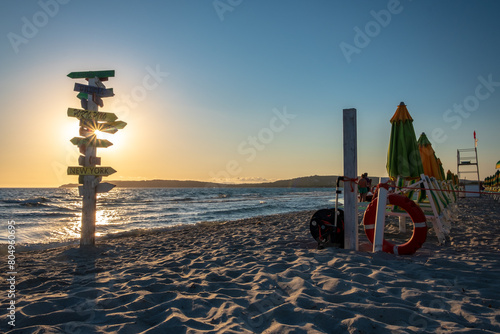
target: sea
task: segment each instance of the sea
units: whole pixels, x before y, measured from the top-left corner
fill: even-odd
[[[116,188],[107,193],[98,194],[96,220],[96,238],[111,238],[156,229],[176,228],[201,222],[226,221],[268,215],[326,208],[333,208],[335,204],[335,189],[329,188]],[[78,188],[0,188],[0,243],[6,243],[9,235],[8,224],[15,221],[16,251],[43,249],[66,245],[78,244],[80,236],[82,199],[78,194]],[[339,194],[339,203],[342,204],[343,198]]]

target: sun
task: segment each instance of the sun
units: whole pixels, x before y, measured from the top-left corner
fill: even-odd
[[[94,143],[99,147],[104,147],[104,148],[112,146],[116,147],[120,147],[122,142],[124,138],[119,130],[123,129],[128,123],[121,121],[101,122],[91,119],[93,120],[84,120],[80,122],[80,136],[87,138],[93,138],[92,141]]]

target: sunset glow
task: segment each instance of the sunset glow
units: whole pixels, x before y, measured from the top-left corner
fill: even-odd
[[[147,179],[214,180],[222,178],[230,182],[283,179],[311,175],[342,175],[342,108],[358,109],[358,170],[384,177],[391,118],[401,100],[407,104],[417,135],[426,132],[445,168],[456,172],[456,149],[473,147],[473,131],[477,132],[481,176],[493,175],[498,158],[500,89],[499,50],[500,30],[495,16],[499,5],[492,1],[458,4],[402,1],[390,12],[386,1],[337,2],[302,2],[269,4],[246,2],[221,16],[210,3],[194,5],[177,1],[162,3],[129,3],[118,10],[114,2],[99,3],[92,15],[92,23],[83,29],[74,29],[88,6],[77,1],[58,6],[58,13],[23,43],[16,44],[7,38],[0,44],[3,64],[0,95],[3,102],[2,120],[0,124],[2,151],[0,187],[52,187],[75,182],[75,177],[66,175],[65,168],[78,162],[79,150],[69,140],[80,135],[78,120],[66,116],[66,108],[81,108],[74,83],[86,84],[85,79],[72,79],[65,76],[72,71],[115,70],[117,75],[102,83],[114,91],[115,96],[103,98],[104,106],[99,111],[114,113],[128,125],[114,134],[96,132],[98,137],[112,142],[113,146],[97,149],[103,165],[112,166],[118,171],[111,179],[130,180]],[[2,3],[2,31],[4,36],[23,35],[23,16],[30,20],[41,10],[36,1]],[[377,19],[386,10],[390,15],[390,22],[382,24]]]

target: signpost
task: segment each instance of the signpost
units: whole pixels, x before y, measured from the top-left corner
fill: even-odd
[[[98,95],[94,94],[92,98],[93,102],[100,107],[103,107],[104,105],[103,101]]]
[[[67,113],[67,115],[71,117],[75,117],[79,119],[88,119],[94,121],[101,121],[112,122],[118,119],[118,117],[113,113],[93,111],[91,110],[78,109],[74,108],[68,108]],[[97,106],[95,106],[96,108],[97,110]],[[91,101],[86,101],[89,102]]]
[[[95,166],[101,164],[101,158],[96,156],[97,147],[108,147],[113,144],[105,139],[98,139],[95,130],[110,133],[115,133],[126,126],[125,122],[117,121],[118,117],[113,113],[98,111],[98,106],[104,106],[101,97],[110,97],[114,95],[113,89],[107,89],[102,82],[115,75],[115,70],[102,71],[71,72],[67,76],[74,79],[84,79],[88,80],[88,85],[75,83],[74,90],[80,92],[77,96],[81,101],[82,109],[68,108],[67,113],[68,117],[77,117],[80,121],[80,137],[75,137],[70,140],[73,144],[78,146],[81,154],[78,160],[79,166],[67,168],[67,175],[79,175],[79,193],[82,197],[82,220],[80,246],[93,246],[95,242],[96,209],[97,193],[106,193],[116,186],[109,183],[100,183],[103,176],[108,176],[116,172],[112,167]]]
[[[74,91],[81,92],[89,94],[97,95],[101,97],[110,97],[114,96],[113,89],[108,89],[102,88],[95,86],[79,84],[80,83],[75,83],[74,87]],[[93,80],[95,79],[90,79]]]
[[[112,184],[106,182],[104,183],[99,183],[96,187],[96,193],[104,193],[108,192],[114,188],[116,186]],[[79,196],[83,196],[83,186],[80,186],[78,187],[79,191]]]
[[[75,137],[70,140],[74,145],[81,146],[87,146],[92,145],[96,147],[101,147],[106,148],[114,144],[111,143],[111,142],[105,139],[98,139],[93,135],[89,137]]]
[[[113,70],[107,70],[103,71],[94,71],[76,72],[72,72],[67,75],[69,77],[74,79],[85,78],[85,79],[98,77],[102,80],[100,81],[105,81],[110,77],[114,77],[115,75],[115,71]],[[102,79],[104,78],[105,80]]]
[[[85,175],[104,176],[108,176],[115,173],[117,171],[110,167],[80,167],[82,166],[73,167],[69,166],[67,170],[67,174],[70,175]]]
[[[80,126],[86,128],[93,129],[93,131],[97,131],[109,133],[113,134],[117,132],[119,129],[123,129],[127,124],[127,123],[122,121],[108,122],[97,122],[93,120],[85,119],[81,119],[80,122]]]

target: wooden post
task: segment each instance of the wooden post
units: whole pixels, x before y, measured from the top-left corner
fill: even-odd
[[[382,251],[383,242],[384,238],[385,218],[385,214],[387,201],[387,195],[388,191],[383,187],[379,187],[377,201],[376,217],[375,226],[373,248],[373,252],[378,252]]]
[[[106,89],[102,81],[107,81],[109,77],[114,77],[115,70],[100,71],[71,72],[67,76],[73,79],[88,79],[88,85],[75,83],[74,90],[80,92],[76,97],[82,100],[82,109],[68,108],[67,116],[79,118],[80,124],[80,137],[75,137],[70,140],[73,144],[78,146],[83,157],[79,158],[79,167],[68,166],[67,175],[79,175],[79,183],[83,184],[79,189],[79,193],[82,197],[82,217],[80,247],[95,245],[96,219],[96,194],[110,191],[115,186],[108,183],[100,183],[103,176],[109,176],[117,171],[110,167],[90,168],[101,164],[101,158],[95,156],[97,147],[108,147],[113,144],[105,139],[97,139],[94,131],[98,129],[110,133],[116,133],[118,129],[122,129],[128,124],[122,121],[117,121],[118,117],[113,113],[98,111],[98,105],[103,106],[102,97],[114,97],[113,88]]]
[[[95,234],[96,212],[96,193],[94,184],[95,176],[91,175],[84,175],[82,207],[82,216],[81,235],[80,246],[91,246],[95,245]],[[96,149],[95,145],[88,145],[86,149],[84,166],[96,166],[91,164],[92,160],[96,158]],[[89,93],[88,98],[87,110],[94,111],[98,111],[98,106],[93,101],[92,95]],[[89,86],[97,86],[94,78],[89,78]]]
[[[344,180],[344,233],[345,249],[358,250],[358,199],[357,201],[358,193],[357,184],[350,181]],[[356,109],[343,109],[343,137],[344,171],[344,176],[353,179],[357,178],[357,136],[356,113]]]

